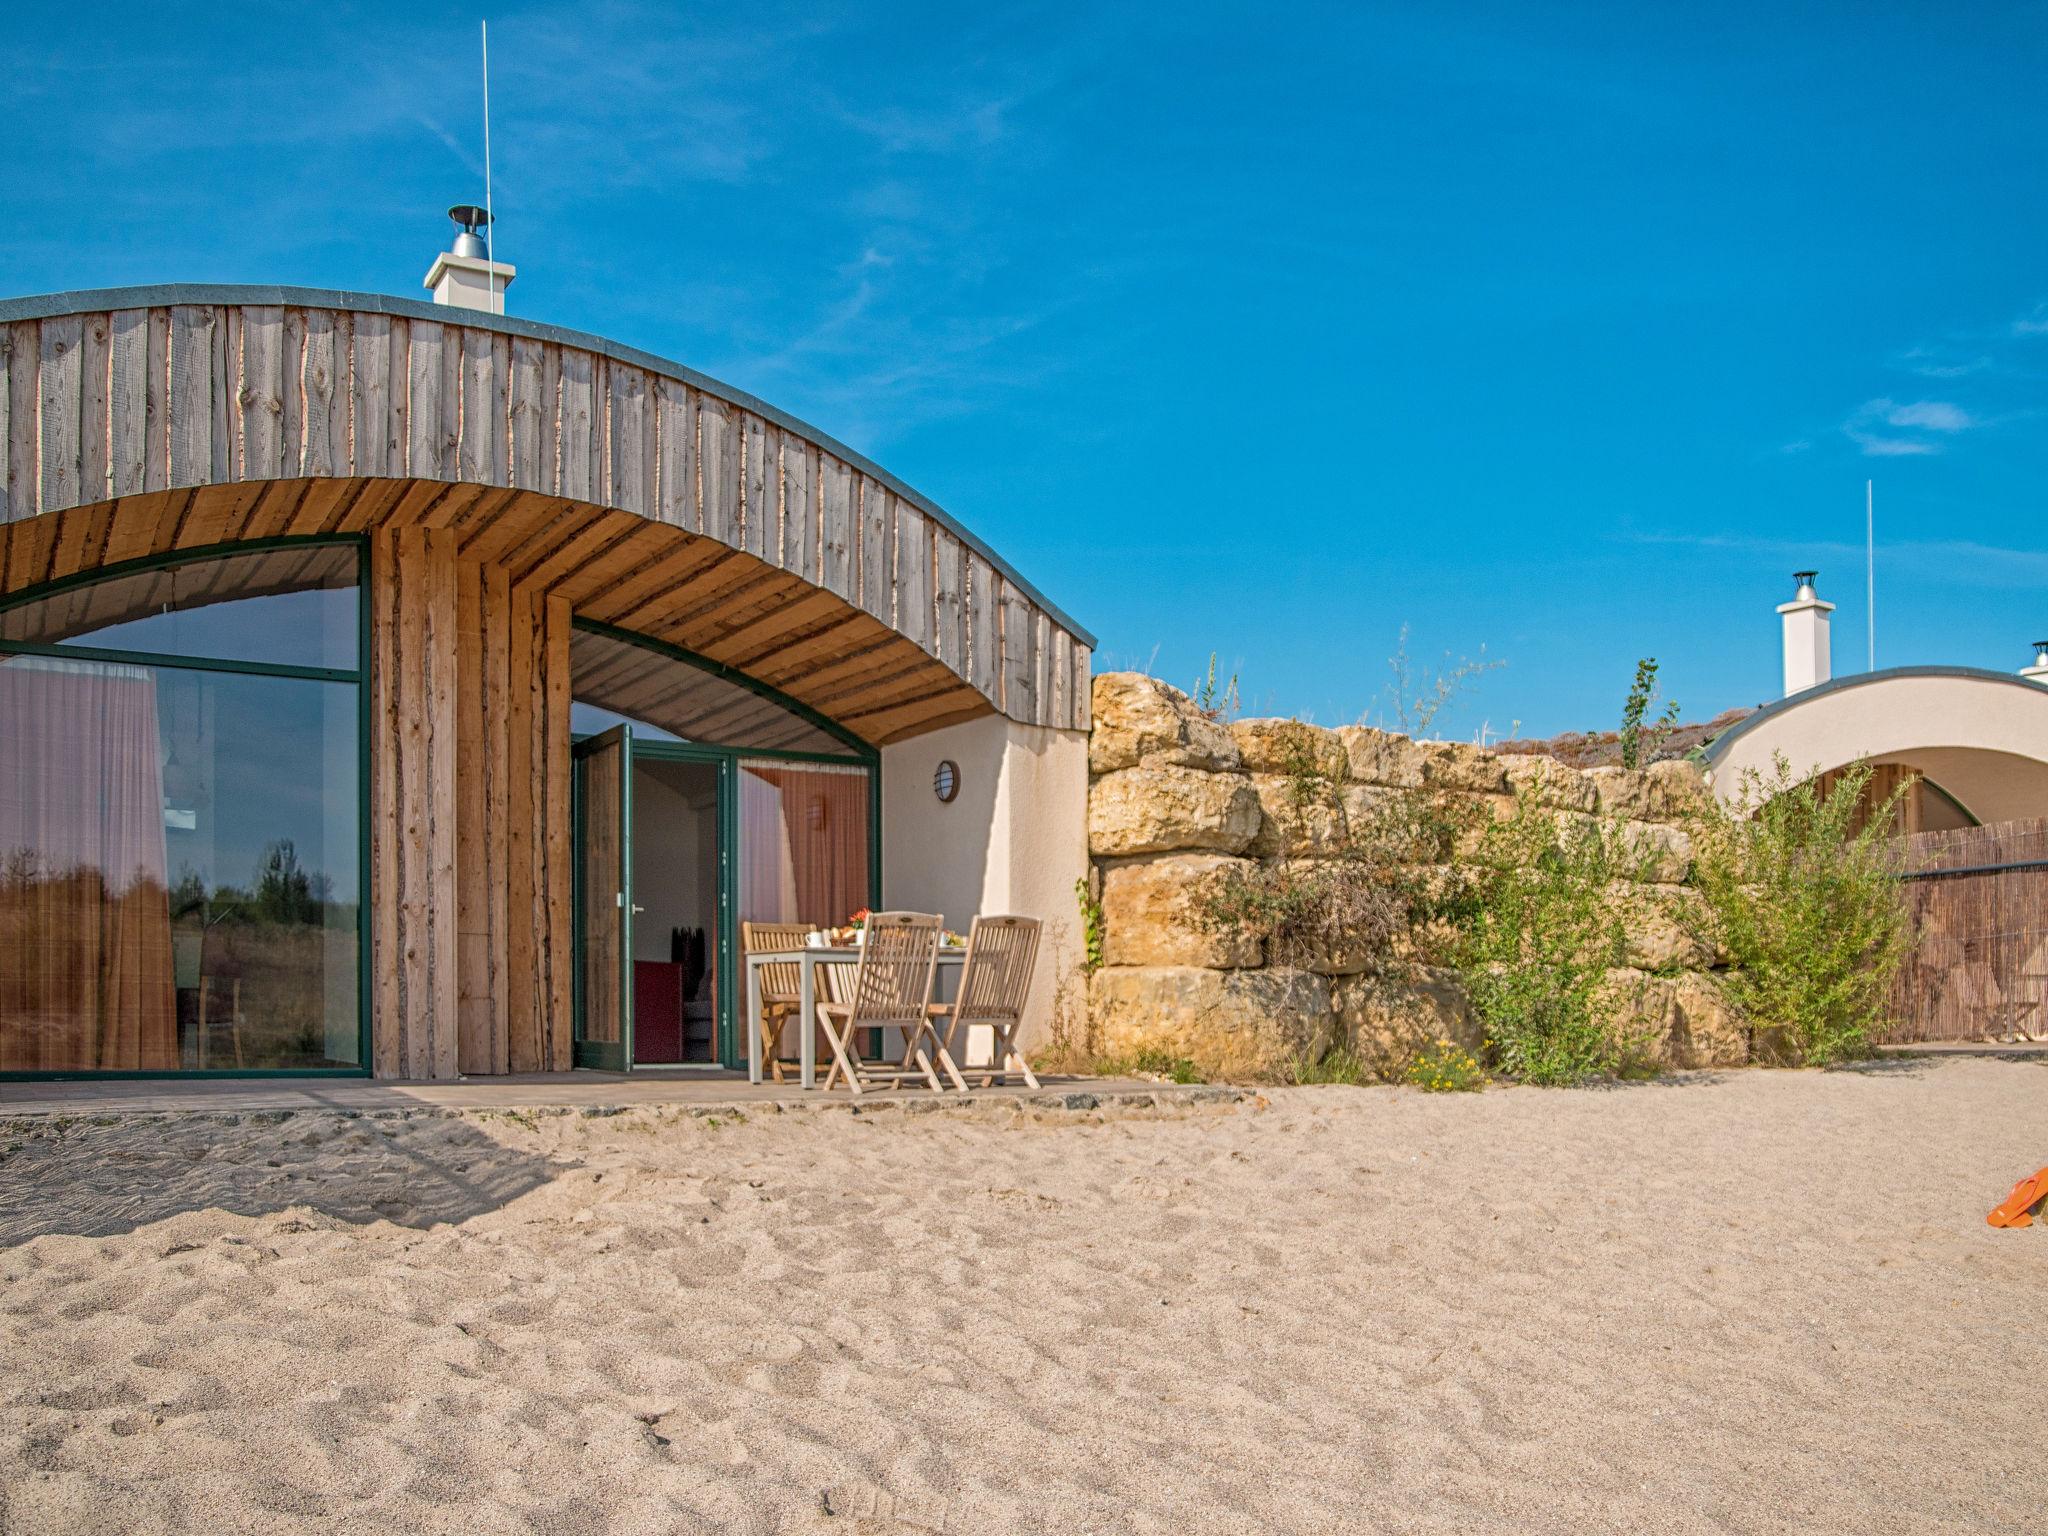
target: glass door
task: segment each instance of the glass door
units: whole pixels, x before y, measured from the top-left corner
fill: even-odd
[[[577,809],[576,906],[578,936],[576,1025],[572,1060],[577,1066],[624,1072],[631,1066],[633,1030],[631,971],[634,911],[632,885],[632,727],[623,724],[576,744],[573,750]]]

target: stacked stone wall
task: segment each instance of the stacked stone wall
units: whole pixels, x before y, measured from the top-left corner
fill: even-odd
[[[1512,813],[1517,791],[1533,783],[1542,801],[1562,817],[1619,818],[1648,855],[1649,884],[1615,893],[1627,905],[1628,967],[1610,977],[1611,994],[1671,1067],[1735,1065],[1747,1058],[1747,1036],[1713,978],[1717,961],[1679,915],[1697,895],[1686,885],[1693,853],[1683,822],[1707,790],[1690,764],[1664,761],[1642,770],[1576,769],[1547,758],[1499,754],[1466,744],[1419,740],[1365,727],[1326,728],[1275,719],[1210,720],[1185,694],[1141,674],[1111,673],[1094,678],[1089,827],[1093,886],[1101,906],[1103,963],[1089,980],[1093,1048],[1107,1057],[1160,1049],[1220,1078],[1283,1077],[1292,1065],[1341,1043],[1391,1075],[1424,1046],[1445,1037],[1477,1052],[1482,1034],[1456,972],[1341,951],[1300,964],[1274,964],[1258,936],[1205,921],[1205,901],[1232,869],[1272,860],[1311,861],[1332,857],[1387,797],[1404,791],[1447,792],[1498,818]]]

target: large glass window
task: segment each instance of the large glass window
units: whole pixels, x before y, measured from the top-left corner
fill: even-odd
[[[238,556],[160,573],[150,612],[126,610],[138,578],[114,577],[115,597],[95,607],[88,587],[0,612],[0,993],[0,1072],[346,1069],[362,1066],[359,994],[361,921],[359,703],[352,590],[276,591],[277,569],[267,556]],[[246,664],[263,652],[320,658],[310,666]],[[72,656],[73,631],[88,633],[96,656]],[[311,552],[355,567],[355,551],[330,547]],[[206,624],[186,623],[180,600],[198,601]],[[77,628],[86,607],[114,619]],[[202,639],[220,658],[194,654]],[[256,592],[234,595],[245,578]]]

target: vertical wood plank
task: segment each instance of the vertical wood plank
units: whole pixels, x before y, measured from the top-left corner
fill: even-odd
[[[280,475],[290,478],[302,477],[305,427],[305,405],[304,386],[308,337],[307,311],[298,307],[286,307],[283,312],[279,394],[281,409],[279,419]]]
[[[930,521],[916,508],[898,498],[896,504],[896,546],[895,561],[896,605],[895,628],[929,654],[934,648],[932,592],[932,550]]]
[[[610,484],[607,505],[643,516],[652,515],[653,443],[649,419],[649,375],[642,369],[607,359],[609,413]]]
[[[508,383],[508,470],[511,485],[530,490],[550,490],[553,462],[553,406],[542,393],[543,343],[530,337],[510,337],[510,377]]]
[[[548,1009],[546,1023],[549,1070],[567,1070],[571,1065],[572,884],[570,801],[570,605],[561,598],[549,596],[542,600],[542,778],[546,790],[543,817],[545,845],[543,903],[547,920],[548,944],[543,980]]]
[[[491,872],[485,858],[486,832],[493,810],[483,784],[489,755],[489,723],[483,679],[487,650],[484,616],[484,565],[473,561],[456,561],[455,566],[457,605],[457,745],[464,789],[456,803],[455,918],[457,930],[457,1063],[461,1073],[483,1073],[491,1071],[491,978],[489,972],[489,884]]]
[[[210,396],[210,461],[199,483],[225,483],[236,478],[238,459],[234,419],[239,388],[239,376],[235,355],[239,350],[240,310],[234,306],[220,306],[213,310],[213,325],[208,335]]]
[[[1063,628],[1054,625],[1051,631],[1050,662],[1050,699],[1045,723],[1054,728],[1064,730],[1073,728],[1072,706],[1074,673],[1073,662],[1073,637]]]
[[[487,757],[483,779],[484,794],[490,810],[485,832],[488,944],[485,957],[490,1003],[489,1059],[485,1070],[501,1074],[510,1070],[509,1005],[514,982],[510,964],[510,825],[508,816],[510,780],[509,729],[513,691],[510,642],[512,619],[509,574],[501,565],[485,567],[483,586],[483,711]],[[530,925],[530,917],[522,913],[520,921]]]
[[[1028,723],[1043,726],[1050,724],[1052,685],[1051,679],[1052,651],[1051,637],[1052,626],[1048,615],[1034,603],[1031,608],[1033,664],[1032,707]]]
[[[73,506],[84,499],[80,493],[80,414],[82,317],[75,315],[49,317],[41,323],[38,356],[38,395],[36,419],[36,511]]]
[[[598,467],[595,458],[599,404],[594,395],[593,354],[574,348],[560,349],[560,495],[578,500],[593,501],[599,500]]]
[[[146,311],[146,360],[145,365],[143,491],[164,490],[171,482],[171,452],[169,410],[172,309],[163,306]]]
[[[1035,687],[1037,674],[1032,607],[1021,592],[1005,580],[1001,581],[1002,693],[999,705],[1011,719],[1028,722],[1035,718]]]
[[[78,493],[80,501],[97,502],[110,496],[109,481],[111,418],[110,385],[111,344],[111,316],[104,312],[83,315],[80,338],[79,455]]]
[[[349,429],[349,466],[356,475],[382,477],[394,475],[391,400],[392,323],[388,316],[366,313],[356,315],[350,342]]]
[[[693,392],[676,380],[663,376],[654,378],[654,415],[657,443],[655,482],[651,515],[661,521],[694,532],[701,532],[704,525],[698,502],[697,465],[697,433]]]
[[[345,391],[337,322],[346,318],[331,311],[317,309],[303,313],[304,345],[299,383],[301,425],[296,455],[299,473],[317,478],[347,474]]]
[[[732,547],[740,547],[742,541],[740,505],[740,442],[730,406],[720,398],[691,391],[699,433],[699,501],[704,535]]]
[[[862,475],[859,488],[859,511],[858,604],[863,610],[886,623],[893,623],[894,601],[893,544],[894,522],[893,496],[880,482]]]
[[[21,373],[33,373],[32,354],[17,356],[15,326],[0,325],[0,591],[10,590],[7,571],[11,539],[3,525],[29,513],[17,512],[14,482],[16,475],[14,425],[20,418],[14,399],[16,389],[21,386]]]
[[[964,547],[949,531],[934,525],[932,529],[933,555],[933,596],[934,622],[932,654],[956,672],[964,675],[967,664],[965,652],[965,592]]]
[[[856,596],[860,530],[857,516],[855,476],[850,466],[835,456],[825,456],[820,465],[820,585],[851,602]]]
[[[404,701],[397,634],[401,589],[395,534],[382,528],[370,531],[372,739],[368,745],[372,779],[371,808],[372,867],[369,876],[372,928],[372,1065],[377,1078],[402,1076],[405,1065],[405,969],[402,960],[405,872],[403,867],[405,787],[402,779],[407,758],[400,750]]]
[[[147,482],[147,453],[150,449],[150,312],[145,309],[119,309],[109,316],[109,356],[106,360],[106,493],[110,496],[139,496]]]
[[[432,864],[428,895],[432,940],[428,985],[433,1002],[431,1075],[439,1079],[459,1075],[457,1021],[459,966],[457,947],[458,900],[456,889],[456,857],[458,845],[459,730],[457,723],[457,621],[455,540],[449,529],[431,529],[426,532],[429,577],[428,618],[431,646],[426,707],[432,724],[431,786]]]
[[[442,366],[444,327],[437,322],[414,320],[409,323],[406,375],[406,474],[437,479],[446,478],[440,454]]]
[[[278,478],[282,474],[283,362],[283,309],[274,305],[230,308],[229,317],[239,334],[239,355],[235,360],[234,396],[237,449],[234,477],[247,480]]]
[[[740,548],[773,564],[780,561],[780,478],[777,436],[767,422],[751,412],[742,412],[738,419],[741,435],[741,508],[742,532]]]
[[[969,549],[966,553],[968,595],[966,605],[967,643],[965,675],[975,688],[992,701],[1000,697],[1000,601],[994,568],[977,553]]]
[[[545,838],[541,826],[546,794],[539,777],[545,762],[539,751],[540,710],[537,706],[536,633],[540,618],[534,589],[524,586],[510,588],[507,644],[509,687],[506,714],[506,892],[510,918],[507,940],[508,995],[507,1000],[508,1070],[519,1073],[540,1072],[546,1057],[544,1021],[546,1016],[541,959],[547,941],[545,908],[538,897]]]
[[[815,445],[799,438],[786,437],[782,456],[784,469],[782,565],[808,582],[818,583],[820,572],[820,524],[818,495],[819,451]]]
[[[503,409],[498,361],[493,341],[502,340],[490,331],[464,327],[457,332],[460,346],[457,467],[455,479],[477,484],[501,484],[504,478]]]

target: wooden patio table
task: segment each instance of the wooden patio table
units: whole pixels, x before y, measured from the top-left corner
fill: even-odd
[[[810,946],[794,949],[746,954],[746,1012],[749,1082],[758,1085],[763,1079],[761,1029],[762,1003],[759,969],[766,964],[796,962],[800,968],[800,1086],[807,1091],[816,1087],[816,1006],[818,991],[817,969],[823,965],[857,965],[861,951],[857,946]],[[956,975],[966,956],[965,948],[940,945],[937,958],[941,974],[949,969]]]

